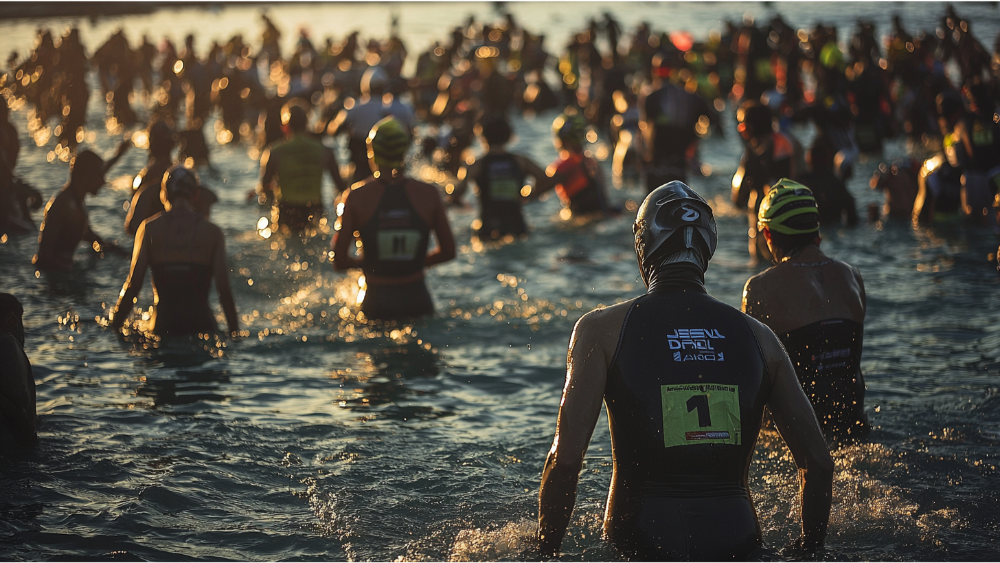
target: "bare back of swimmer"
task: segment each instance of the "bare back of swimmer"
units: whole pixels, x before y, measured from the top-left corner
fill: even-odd
[[[195,173],[177,165],[164,175],[162,192],[166,211],[144,221],[137,232],[130,273],[112,315],[112,327],[116,330],[121,328],[142,285],[147,267],[152,270],[154,297],[153,331],[162,334],[178,335],[216,332],[219,328],[207,299],[214,278],[230,334],[240,330],[228,277],[224,235],[219,227],[204,219],[196,209],[192,197],[199,193],[200,184]]]

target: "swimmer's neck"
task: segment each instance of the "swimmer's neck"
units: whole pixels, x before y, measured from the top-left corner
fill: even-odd
[[[808,262],[826,259],[826,256],[820,248],[820,242],[818,241],[804,245],[787,252],[784,249],[776,247],[772,249],[772,253],[777,264],[788,262]]]
[[[688,262],[678,262],[669,264],[662,264],[658,266],[650,273],[647,292],[649,294],[680,290],[707,293],[704,283],[704,271],[695,264]]]

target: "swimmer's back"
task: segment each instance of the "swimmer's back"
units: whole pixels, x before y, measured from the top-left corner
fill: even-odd
[[[764,323],[776,333],[781,334],[825,319],[847,319],[860,323],[864,323],[866,303],[863,281],[857,269],[843,262],[827,257],[814,246],[802,250],[794,259],[783,262],[749,279],[746,284],[743,295],[743,310],[750,316]]]

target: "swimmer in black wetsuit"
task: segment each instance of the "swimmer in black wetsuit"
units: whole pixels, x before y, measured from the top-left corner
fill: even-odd
[[[229,283],[224,236],[220,228],[206,220],[196,209],[201,190],[200,182],[195,172],[179,165],[172,168],[164,175],[161,188],[161,198],[166,210],[142,222],[137,230],[130,273],[122,289],[121,295],[112,312],[112,328],[117,331],[122,327],[142,286],[147,267],[151,269],[154,293],[153,332],[158,334],[179,335],[218,332],[218,326],[208,298],[213,277],[230,334],[239,332],[238,317]]]
[[[339,216],[335,224],[336,235],[332,242],[333,266],[337,272],[359,267],[363,270],[366,287],[361,309],[367,319],[374,320],[388,320],[416,317],[433,314],[434,306],[425,282],[425,268],[454,259],[455,243],[442,200],[435,187],[405,176],[403,169],[403,160],[410,143],[410,137],[403,125],[391,116],[378,122],[369,135],[368,146],[372,176],[354,185],[345,193],[338,207]],[[349,254],[356,238],[356,233],[363,246],[362,257],[356,258]],[[438,250],[428,253],[429,235],[432,229],[438,241]]]
[[[526,185],[526,176],[533,177],[540,190],[547,189],[552,182],[543,169],[529,158],[518,154],[509,153],[504,149],[512,133],[510,126],[503,116],[488,117],[481,125],[481,135],[488,149],[486,154],[473,163],[460,169],[459,174],[460,181],[448,199],[449,203],[460,202],[466,191],[470,179],[477,185],[480,204],[480,218],[474,225],[474,235],[482,239],[497,239],[509,235],[519,236],[528,232],[521,209],[522,202],[531,192],[531,187]]]
[[[634,228],[639,267],[649,293],[634,300],[590,312],[579,320],[570,341],[567,376],[555,437],[544,468],[539,501],[539,538],[544,556],[557,555],[575,500],[576,486],[586,450],[604,402],[610,423],[614,467],[604,524],[605,535],[625,557],[643,560],[697,559],[720,560],[746,557],[762,543],[760,525],[748,488],[748,472],[765,406],[769,409],[800,470],[802,482],[802,536],[798,544],[809,551],[821,547],[825,536],[831,500],[833,464],[811,407],[777,338],[767,327],[706,294],[703,275],[717,244],[715,221],[707,202],[682,182],[672,182],[651,192],[640,209]]]
[[[760,229],[775,258],[775,266],[747,281],[743,295],[743,311],[768,326],[778,335],[795,366],[797,376],[812,404],[825,434],[833,441],[864,438],[870,430],[864,407],[865,383],[860,369],[866,301],[863,279],[856,268],[828,257],[820,250],[818,215],[816,202],[807,187],[782,178],[765,197],[759,210]]]
[[[19,444],[28,445],[37,443],[36,424],[36,389],[29,360],[24,351],[25,336],[22,319],[23,309],[20,303],[12,294],[0,293],[0,427],[4,428]]]

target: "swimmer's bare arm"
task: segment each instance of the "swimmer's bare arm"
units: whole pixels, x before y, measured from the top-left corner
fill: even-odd
[[[427,255],[424,264],[428,267],[452,260],[456,255],[456,247],[454,239],[443,203],[441,202],[440,197],[435,190],[432,196],[438,199],[433,211],[431,226],[435,233],[438,244],[438,249]]]
[[[58,196],[47,204],[39,234],[39,247],[37,255],[39,262],[48,262],[55,259],[56,253],[57,243],[61,234],[61,225],[63,225],[65,212],[63,202],[58,201]]]
[[[342,272],[354,268],[362,268],[363,261],[350,255],[350,245],[355,241],[354,233],[357,229],[354,218],[353,207],[350,203],[351,195],[356,192],[352,190],[344,193],[341,205],[343,205],[342,212],[337,221],[337,231],[332,242],[332,249],[334,253],[333,266],[334,271]]]
[[[149,242],[146,232],[146,224],[145,220],[139,227],[136,233],[135,242],[129,276],[124,284],[118,300],[112,312],[111,326],[114,331],[120,330],[129,314],[133,303],[142,287],[149,262]]]
[[[35,425],[36,418],[35,401],[35,383],[32,377],[30,366],[27,362],[20,346],[12,335],[0,334],[0,418],[18,441],[24,444],[34,444],[37,440]]]
[[[222,305],[230,335],[236,336],[240,330],[237,313],[229,279],[229,271],[225,249],[225,239],[223,233],[216,227],[216,236],[217,240],[212,262],[213,266],[213,275],[221,306]]]
[[[590,312],[578,321],[570,340],[567,361],[567,375],[562,397],[554,440],[545,462],[539,494],[539,541],[543,556],[554,556],[558,554],[575,502],[576,490],[585,455],[598,419],[603,401],[607,374],[617,343],[622,324],[630,303]]]
[[[339,164],[334,151],[328,147],[324,147],[324,163],[330,175],[337,190],[338,194],[346,191],[350,186],[341,175],[340,172]]]
[[[448,195],[446,200],[448,204],[457,205],[462,204],[462,200],[468,188],[468,184],[470,177],[475,178],[479,176],[481,167],[480,161],[476,160],[474,163],[468,166],[464,166],[459,169],[458,176],[459,181],[456,185],[452,193]]]
[[[261,166],[261,177],[255,193],[258,197],[263,196],[270,199],[273,195],[273,180],[277,171],[277,160],[268,147],[263,153],[260,160]]]
[[[106,173],[112,168],[129,149],[132,145],[130,134],[126,134],[126,138],[121,142],[117,148],[116,153],[112,158],[105,162],[103,172]]]
[[[558,183],[555,178],[548,175],[545,170],[529,158],[519,155],[515,155],[519,163],[526,174],[534,179],[534,186],[529,194],[536,192],[543,193],[552,189]]]
[[[834,465],[811,404],[800,386],[792,365],[779,340],[770,329],[756,321],[751,321],[751,325],[763,350],[772,382],[771,396],[767,404],[779,433],[791,452],[799,471],[801,487],[800,491],[802,522],[802,535],[799,541],[800,547],[812,551],[822,546],[826,534],[831,504]]]

